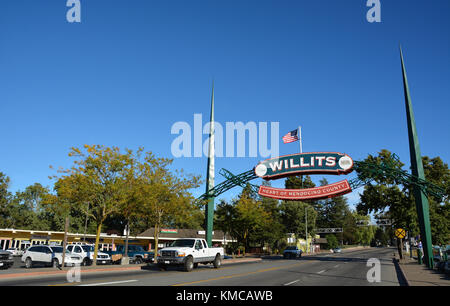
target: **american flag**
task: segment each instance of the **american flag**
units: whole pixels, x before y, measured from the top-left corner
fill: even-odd
[[[299,140],[298,133],[298,129],[297,129],[288,133],[284,136],[282,137],[283,143],[289,143],[294,142],[298,140]]]

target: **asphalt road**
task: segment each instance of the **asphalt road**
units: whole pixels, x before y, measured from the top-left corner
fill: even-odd
[[[46,276],[23,277],[7,279],[0,279],[0,286],[16,285],[25,286],[29,285],[40,286],[131,286],[137,285],[142,286],[337,286],[400,286],[401,282],[392,259],[395,250],[391,248],[368,248],[354,251],[349,251],[338,254],[328,254],[312,256],[304,256],[300,259],[285,260],[280,257],[271,257],[255,263],[241,263],[224,265],[219,269],[215,269],[210,266],[201,265],[190,273],[184,272],[174,267],[166,271],[160,271],[155,267],[150,267],[135,271],[121,271],[86,273],[81,274],[81,282],[68,282],[65,274]],[[369,282],[367,278],[368,271],[374,266],[366,264],[370,258],[377,258],[380,263],[380,282]]]

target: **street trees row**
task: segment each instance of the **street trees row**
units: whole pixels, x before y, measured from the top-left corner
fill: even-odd
[[[0,213],[2,217],[2,226],[17,228],[26,223],[34,229],[43,227],[47,230],[56,228],[52,222],[57,220],[57,227],[60,231],[66,218],[70,217],[71,225],[75,221],[80,229],[84,220],[90,220],[91,228],[95,226],[96,235],[94,257],[97,257],[100,234],[105,224],[119,225],[122,229],[131,225],[135,234],[154,226],[156,235],[155,250],[157,253],[159,229],[164,226],[173,226],[180,222],[198,225],[201,207],[197,206],[189,190],[198,187],[201,182],[200,177],[169,169],[172,163],[171,159],[156,157],[152,152],[144,152],[142,147],[135,152],[128,149],[123,152],[117,147],[106,147],[98,145],[85,145],[82,149],[72,148],[68,156],[75,158],[72,166],[67,169],[59,169],[51,178],[55,180],[53,191],[36,184],[13,196],[8,191],[9,178],[0,173]],[[44,220],[42,225],[20,220],[29,215],[35,216],[34,221]]]

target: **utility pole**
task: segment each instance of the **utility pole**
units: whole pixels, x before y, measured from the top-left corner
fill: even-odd
[[[67,216],[65,220],[65,229],[64,233],[63,248],[62,260],[61,267],[63,270],[65,263],[65,257],[67,241],[67,235],[69,223],[69,217]]]
[[[308,251],[308,237],[307,222],[307,205],[305,208],[305,227],[306,239],[306,243],[305,247],[306,253],[310,253]]]

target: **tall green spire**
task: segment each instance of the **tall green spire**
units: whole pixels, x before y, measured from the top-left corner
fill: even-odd
[[[208,194],[210,190],[214,188],[214,184],[215,170],[214,168],[215,164],[215,150],[214,128],[214,81],[213,79],[212,88],[211,105],[210,124],[209,145],[208,160],[207,165],[206,188],[206,194]],[[206,235],[205,239],[210,247],[212,246],[213,217],[214,213],[214,203],[215,197],[210,197],[212,198],[208,198],[208,202],[205,210],[206,230]]]
[[[417,178],[425,180],[424,172],[421,154],[417,132],[412,105],[407,79],[402,50],[400,46],[400,53],[402,69],[406,110],[408,131],[411,163],[412,175]],[[421,237],[424,253],[424,261],[428,268],[433,268],[433,261],[432,244],[429,211],[429,205],[427,197],[421,189],[414,185],[414,195],[419,222]]]

